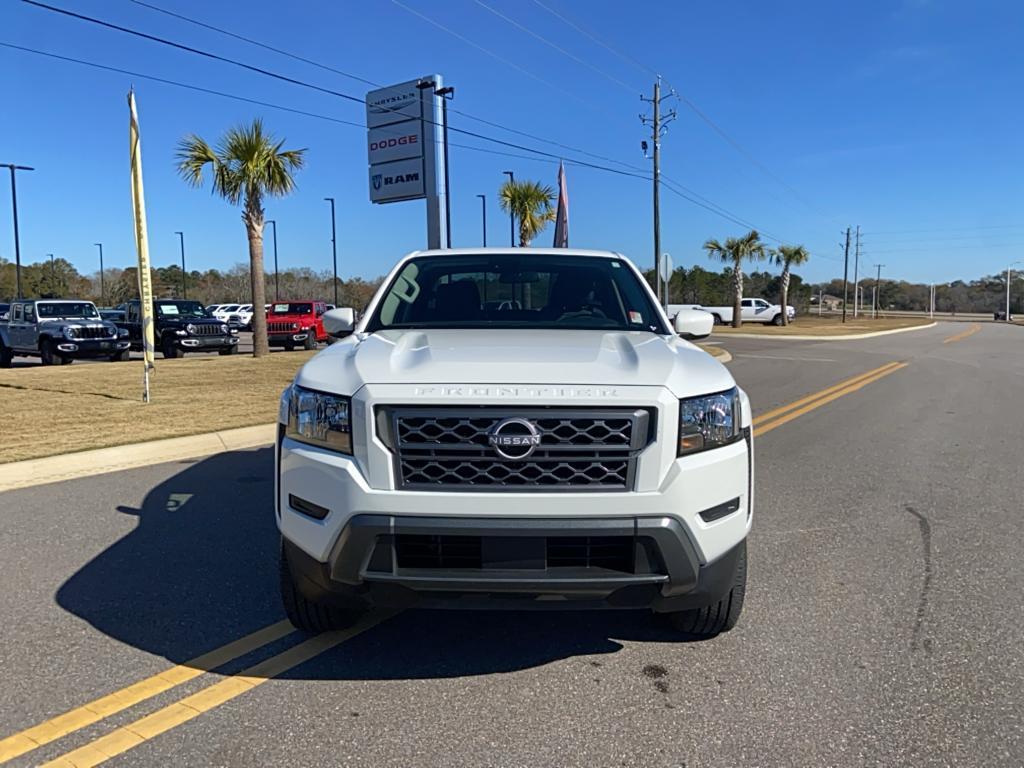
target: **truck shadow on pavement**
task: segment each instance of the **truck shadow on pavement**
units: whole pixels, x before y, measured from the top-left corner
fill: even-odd
[[[267,448],[221,454],[196,462],[182,462],[183,470],[148,491],[141,509],[118,507],[119,512],[139,518],[136,528],[85,565],[60,587],[55,598],[60,606],[114,639],[179,664],[284,618],[278,595],[277,566],[279,539],[273,512],[273,452]],[[680,638],[644,611],[442,611],[408,610],[288,673],[289,678],[324,679],[395,679],[449,677],[519,670],[572,656],[613,653],[622,647],[616,639],[678,642]]]

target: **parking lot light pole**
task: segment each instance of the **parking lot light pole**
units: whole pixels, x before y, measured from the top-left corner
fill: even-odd
[[[35,168],[13,164],[0,163],[0,167],[5,167],[9,169],[11,182],[11,191],[13,215],[13,227],[15,246],[16,299],[22,299],[20,272],[21,265],[20,258],[20,247],[19,230],[15,176],[17,171],[31,171]]]
[[[334,306],[338,307],[338,284],[337,261],[336,236],[335,201],[334,197],[325,197],[324,200],[330,202],[331,212],[331,219],[333,266]]]
[[[51,291],[56,288],[56,277],[54,259],[54,253],[48,253],[47,256],[49,257],[50,263]]]
[[[1007,279],[1006,300],[1005,321],[1010,323],[1010,296],[1011,274],[1012,266],[1023,263],[1022,261],[1015,261],[1010,264],[1007,269]]]
[[[515,217],[514,210],[510,207],[510,245],[515,248]],[[514,184],[514,173],[511,171],[503,171],[503,173],[509,177],[509,183]]]
[[[276,227],[276,220],[267,220],[265,223],[273,226],[273,242],[274,264],[275,297],[275,302],[280,301],[279,292],[279,283],[278,260],[277,246]]]
[[[99,248],[99,260],[100,268],[99,272],[101,297],[101,306],[106,306],[105,298],[104,275],[103,250],[102,243],[95,243],[93,244]]]
[[[174,233],[179,236],[180,244],[182,276],[182,298],[187,300],[187,276],[185,262],[185,253],[183,232],[179,231]]]
[[[481,199],[482,211],[482,244],[485,248],[487,244],[486,206],[486,195],[482,194],[477,194],[476,196]]]

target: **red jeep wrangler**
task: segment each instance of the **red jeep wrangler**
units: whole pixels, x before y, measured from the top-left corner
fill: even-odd
[[[307,349],[315,349],[319,341],[329,341],[323,327],[322,316],[327,309],[324,301],[290,301],[270,303],[267,313],[267,323],[269,346],[282,346],[289,351],[300,345]]]

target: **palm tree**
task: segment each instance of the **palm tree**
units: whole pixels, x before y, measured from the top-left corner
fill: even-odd
[[[707,240],[703,247],[708,251],[709,257],[731,266],[733,283],[733,310],[732,327],[737,328],[742,326],[741,309],[741,303],[743,291],[743,282],[742,263],[746,260],[752,261],[764,259],[767,255],[765,246],[760,240],[757,230],[751,230],[747,235],[737,238],[727,238],[724,245],[714,239]]]
[[[792,246],[786,245],[780,245],[778,249],[771,252],[771,256],[775,264],[783,267],[781,278],[781,295],[782,321],[783,325],[788,325],[787,306],[791,267],[802,265],[809,260],[810,254],[803,245]]]
[[[547,224],[555,219],[556,211],[552,206],[555,195],[551,187],[530,181],[507,181],[499,190],[500,207],[505,213],[513,213],[519,224],[520,247],[528,247],[531,241],[537,237]]]
[[[282,150],[283,141],[279,142],[266,132],[260,119],[254,119],[252,124],[233,127],[226,132],[215,150],[200,136],[193,134],[179,141],[177,156],[177,170],[186,182],[195,187],[202,186],[204,169],[209,164],[212,176],[212,191],[234,205],[243,204],[242,219],[246,227],[249,245],[251,298],[254,307],[263,307],[265,303],[265,277],[263,255],[264,210],[261,204],[265,196],[281,197],[292,192],[295,187],[293,172],[303,168],[305,149]],[[269,353],[265,313],[256,311],[252,319],[254,357],[261,357]]]

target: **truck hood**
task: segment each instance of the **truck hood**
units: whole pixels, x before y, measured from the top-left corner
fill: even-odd
[[[666,386],[679,397],[725,390],[735,385],[730,373],[711,356],[691,344],[676,337],[664,337],[642,332],[615,332],[580,330],[447,329],[443,330],[390,330],[367,335],[353,335],[335,344],[308,361],[296,377],[298,385],[348,396],[365,384],[553,384],[627,386]]]

